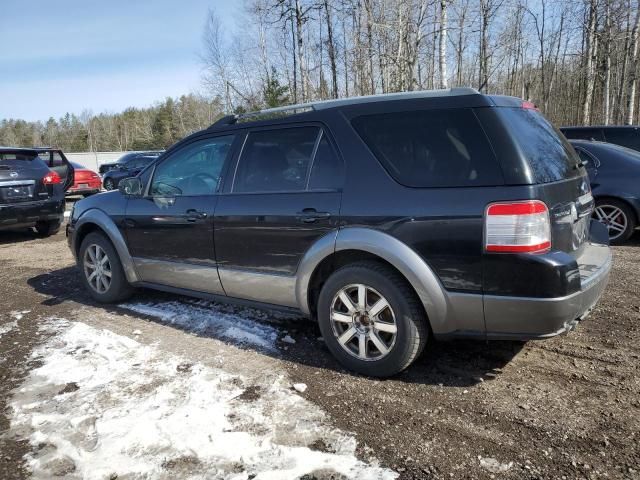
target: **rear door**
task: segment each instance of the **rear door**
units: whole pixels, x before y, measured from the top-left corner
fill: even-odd
[[[75,170],[64,154],[59,150],[40,150],[37,155],[46,163],[50,170],[55,171],[60,177],[62,181],[64,191],[67,191],[74,183],[74,176]]]
[[[294,306],[295,302],[292,286],[300,260],[317,239],[338,227],[343,176],[343,166],[326,131],[318,125],[289,126],[285,127],[256,129],[248,133],[235,168],[235,175],[225,187],[226,193],[221,196],[216,210],[215,229],[216,252],[221,280],[227,295],[269,303]]]
[[[234,141],[233,134],[196,140],[184,145],[162,160],[155,166],[145,195],[141,197],[130,197],[127,204],[125,221],[128,244],[139,274],[143,281],[174,287],[219,294],[223,293],[217,274],[213,239],[214,211],[216,206],[221,176]]]

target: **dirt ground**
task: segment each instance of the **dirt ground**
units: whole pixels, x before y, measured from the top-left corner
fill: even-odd
[[[466,342],[430,343],[425,354],[406,372],[388,381],[355,376],[341,369],[318,338],[317,326],[305,321],[291,323],[289,330],[297,342],[274,354],[230,345],[218,338],[193,335],[130,311],[93,304],[79,285],[63,233],[45,240],[30,233],[0,233],[0,326],[16,320],[15,312],[24,312],[15,329],[0,337],[0,479],[26,478],[28,473],[23,457],[32,448],[29,443],[6,434],[10,421],[7,403],[35,363],[29,358],[34,348],[46,340],[47,333],[38,329],[37,319],[51,316],[82,320],[127,336],[139,328],[149,341],[203,363],[218,349],[224,349],[258,377],[276,367],[287,371],[292,381],[309,385],[302,395],[328,413],[334,425],[357,436],[359,456],[365,460],[374,457],[400,474],[400,479],[489,478],[640,478],[640,278],[640,232],[627,246],[615,248],[614,266],[609,286],[597,309],[570,334],[541,342]],[[141,292],[137,296],[162,301],[180,298],[169,294]]]

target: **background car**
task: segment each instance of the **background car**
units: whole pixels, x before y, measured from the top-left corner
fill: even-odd
[[[158,158],[158,155],[143,155],[134,157],[128,161],[123,163],[119,163],[115,169],[110,170],[104,174],[102,181],[105,190],[112,190],[117,189],[120,181],[126,178],[135,176],[142,171],[145,167]]]
[[[567,139],[598,141],[610,143],[640,151],[640,126],[589,126],[587,127],[561,127],[560,129]]]
[[[139,157],[145,156],[146,157],[153,156],[157,157],[164,151],[161,150],[157,151],[135,152],[126,153],[115,162],[111,163],[104,163],[99,166],[99,172],[101,176],[102,176],[109,171],[116,169],[123,165],[125,165]]]
[[[82,195],[86,197],[93,194],[100,192],[102,185],[102,181],[99,175],[93,171],[76,162],[70,162],[73,167],[75,172],[73,185],[67,190],[66,195]]]
[[[594,217],[608,228],[611,244],[621,244],[628,240],[638,225],[638,220],[640,216],[640,152],[609,143],[581,140],[571,140],[570,142],[578,153],[589,174],[592,191],[596,201]]]
[[[58,231],[64,219],[65,201],[64,191],[74,182],[74,173],[73,166],[65,159],[52,170],[41,157],[41,151],[34,149],[30,149],[7,147],[0,147],[0,230],[8,230],[35,227],[38,233],[44,236],[53,235]]]

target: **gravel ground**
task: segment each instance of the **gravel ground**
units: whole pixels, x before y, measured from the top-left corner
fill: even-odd
[[[341,369],[318,338],[318,329],[309,322],[285,322],[288,334],[295,340],[280,344],[277,353],[235,345],[211,332],[186,332],[161,320],[120,308],[94,305],[79,286],[63,234],[44,240],[27,233],[0,233],[0,328],[8,331],[0,336],[0,479],[26,478],[28,474],[23,457],[32,447],[21,436],[9,431],[8,402],[35,364],[30,353],[54,334],[38,329],[38,318],[65,317],[128,336],[134,331],[148,342],[197,362],[215,364],[214,357],[222,351],[243,374],[259,379],[276,369],[285,370],[292,381],[308,385],[302,396],[324,409],[335,426],[356,435],[359,455],[364,461],[374,457],[400,474],[400,478],[621,478],[640,479],[640,301],[637,271],[640,254],[640,233],[626,246],[616,248],[610,285],[596,310],[570,334],[541,342],[466,342],[430,343],[425,354],[406,372],[393,379],[383,381],[356,376]],[[157,303],[189,300],[166,294],[140,291],[135,300]]]

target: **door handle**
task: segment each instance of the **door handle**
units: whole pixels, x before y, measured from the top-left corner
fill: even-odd
[[[205,212],[198,211],[194,209],[190,209],[186,211],[185,217],[187,221],[191,222],[195,222],[198,220],[202,220],[207,218],[207,213]]]
[[[314,223],[319,220],[331,218],[331,212],[319,212],[315,210],[317,209],[311,208],[304,208],[301,212],[297,212],[297,216],[300,218],[303,223]]]

